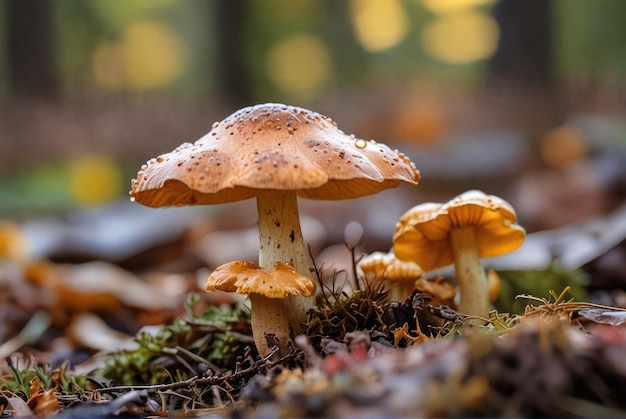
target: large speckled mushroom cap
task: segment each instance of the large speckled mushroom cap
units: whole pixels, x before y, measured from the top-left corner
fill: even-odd
[[[376,193],[404,182],[415,185],[420,179],[419,171],[405,155],[382,144],[355,138],[342,132],[331,119],[306,109],[279,104],[263,104],[241,109],[213,126],[212,130],[193,144],[186,142],[173,151],[152,159],[141,169],[132,183],[131,195],[136,202],[153,207],[227,203],[254,197],[261,190],[294,190],[302,198],[328,200],[350,199]]]
[[[405,213],[397,224],[394,239],[394,253],[398,258],[415,261],[427,272],[453,263],[453,251],[449,236],[451,228],[475,225],[480,257],[491,257],[507,253],[516,249],[524,242],[525,230],[516,223],[516,215],[512,206],[501,198],[475,190],[471,190],[458,196],[446,204],[426,203],[414,207]]]

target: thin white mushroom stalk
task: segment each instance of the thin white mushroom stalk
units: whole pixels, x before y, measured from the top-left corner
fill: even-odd
[[[472,225],[452,228],[450,234],[450,238],[453,251],[456,280],[460,291],[461,299],[459,305],[459,311],[470,316],[476,316],[484,318],[488,317],[489,307],[489,301],[488,282],[485,271],[480,260],[480,256],[477,238],[477,228]]]
[[[259,294],[250,294],[249,296],[251,311],[251,322],[253,338],[257,349],[262,356],[266,355],[270,350],[266,335],[271,334],[278,340],[279,346],[279,353],[283,355],[289,352],[290,332],[289,319],[284,300],[288,298],[296,298],[294,297],[286,297],[283,299],[269,298]]]

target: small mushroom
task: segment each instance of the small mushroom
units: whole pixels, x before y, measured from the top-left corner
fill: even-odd
[[[358,261],[357,270],[361,272],[364,279],[384,280],[387,285],[390,300],[395,301],[404,301],[415,289],[415,285],[417,280],[422,277],[423,272],[419,265],[411,261],[404,261],[397,258],[393,253],[374,252]]]
[[[144,165],[132,182],[131,199],[150,207],[220,204],[256,197],[260,240],[259,264],[263,270],[272,270],[276,262],[287,263],[304,276],[313,277],[301,231],[297,202],[297,197],[322,200],[336,200],[357,198],[397,186],[402,182],[416,185],[421,175],[407,156],[382,144],[355,138],[342,132],[331,119],[306,109],[279,104],[263,104],[241,109],[220,122],[214,123],[211,131],[194,143],[185,143],[173,151],[154,158]],[[313,306],[314,297],[288,297],[289,322],[294,333],[299,333],[306,318],[306,311]]]
[[[500,294],[501,288],[501,282],[500,277],[497,272],[493,269],[489,269],[487,272],[488,286],[488,294],[490,303],[494,303],[498,298]]]
[[[479,258],[496,256],[513,251],[523,243],[525,235],[524,229],[516,223],[516,215],[512,206],[502,199],[476,190],[472,190],[462,194],[445,204],[426,203],[416,206],[405,213],[397,224],[394,239],[394,253],[399,259],[416,261],[426,272],[454,263],[457,283],[460,289],[461,299],[459,306],[461,312],[472,316],[487,317],[489,308],[488,281]]]
[[[298,273],[287,264],[276,262],[272,272],[263,271],[257,264],[245,261],[235,261],[220,266],[211,273],[205,286],[205,291],[213,291],[217,290],[249,295],[252,314],[251,318],[253,337],[257,348],[263,356],[270,350],[265,337],[266,334],[274,334],[279,343],[282,354],[286,353],[291,334],[288,318],[289,314],[284,299],[289,296],[310,296],[315,292],[316,286],[312,280]]]
[[[456,310],[456,305],[454,301],[456,294],[456,287],[452,284],[445,280],[445,278],[441,276],[436,276],[435,278],[428,280],[423,276],[415,282],[415,287],[416,289],[431,296],[432,298],[429,302],[430,305],[437,306],[445,305]]]

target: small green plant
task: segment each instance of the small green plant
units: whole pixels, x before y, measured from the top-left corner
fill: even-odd
[[[92,384],[85,374],[73,374],[69,368],[67,362],[62,363],[59,367],[53,368],[47,365],[40,364],[33,359],[27,360],[22,367],[15,364],[9,357],[6,361],[7,370],[0,379],[0,390],[6,390],[26,400],[31,397],[31,382],[37,378],[42,385],[44,390],[53,390],[64,393],[80,393],[92,389]]]
[[[521,294],[542,295],[548,295],[551,290],[561,290],[568,286],[570,287],[570,294],[578,301],[584,301],[588,299],[586,288],[585,288],[588,283],[588,277],[583,271],[578,269],[572,270],[566,270],[559,264],[555,262],[543,271],[533,271],[529,270],[519,271],[506,271],[498,272],[501,278],[501,290],[499,298],[494,304],[498,311],[519,314],[523,314],[529,301],[517,299],[517,296]]]
[[[247,346],[254,347],[251,332],[249,311],[242,305],[211,306],[198,315],[194,314],[200,297],[192,293],[185,304],[186,314],[169,325],[164,326],[154,334],[143,331],[135,337],[138,347],[133,350],[125,350],[113,354],[102,371],[102,375],[118,384],[129,385],[166,383],[184,380],[194,376],[200,376],[211,370],[216,373],[233,366],[237,357],[243,354]]]

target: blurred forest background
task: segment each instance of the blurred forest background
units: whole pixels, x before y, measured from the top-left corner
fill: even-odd
[[[206,134],[213,124],[242,107],[271,101],[304,107],[332,118],[344,132],[384,143],[408,155],[423,175],[417,189],[406,185],[356,200],[331,202],[299,201],[303,235],[327,284],[340,287],[353,278],[353,256],[390,249],[397,219],[411,207],[428,201],[441,202],[474,188],[510,201],[527,233],[525,245],[511,254],[482,262],[502,276],[500,296],[494,305],[502,313],[522,313],[527,302],[516,295],[555,296],[568,287],[575,298],[626,308],[626,0],[0,0],[0,360],[24,358],[54,365],[105,363],[93,353],[138,347],[131,337],[148,325],[166,325],[184,314],[189,295],[208,308],[244,298],[203,290],[211,269],[234,260],[257,261],[259,249],[255,200],[215,206],[153,209],[129,202],[130,181],[146,161]],[[568,378],[580,372],[605,408],[600,375],[586,375],[594,364],[604,370],[622,361],[607,345],[597,363],[588,363],[591,352],[564,352],[562,334],[552,351],[530,375],[523,368],[536,353],[517,343],[524,355],[502,361],[502,376],[511,376],[510,359],[519,359],[521,387],[533,390],[511,398],[514,404],[543,387],[560,388],[535,371],[551,371],[579,393],[581,381]],[[176,351],[157,350],[158,358],[138,356],[144,364],[187,365],[187,345],[176,343]],[[558,392],[558,402],[584,416],[594,405]],[[463,389],[456,360],[450,386],[426,386],[445,392]],[[222,361],[228,352],[211,338],[206,347]],[[194,354],[191,362],[204,376],[207,364]],[[590,417],[621,413],[613,410],[591,410]],[[0,380],[16,374],[0,363]],[[356,243],[363,238],[352,256],[344,242]],[[609,386],[623,379],[610,370]],[[399,383],[390,388],[427,388]],[[203,337],[224,335],[201,329]],[[6,391],[0,401],[0,415],[5,407]],[[378,386],[362,400],[381,393]],[[566,360],[586,361],[570,367]]]
[[[404,201],[393,207],[381,228],[390,236],[396,218],[412,205],[429,200],[444,200],[473,187],[506,197],[518,210],[521,223],[530,231],[556,227],[616,208],[623,201],[626,133],[624,88],[626,84],[626,3],[621,0],[527,0],[522,2],[507,0],[226,0],[201,2],[184,0],[6,0],[0,3],[0,215],[18,220],[70,209],[97,206],[126,199],[130,180],[145,160],[203,136],[212,125],[240,107],[263,102],[282,102],[311,109],[332,117],[345,132],[384,142],[410,155],[422,172],[422,182],[416,191],[400,188]],[[378,214],[375,200],[357,207]],[[325,204],[339,213],[347,206]],[[368,214],[368,226],[376,230],[374,219]]]

